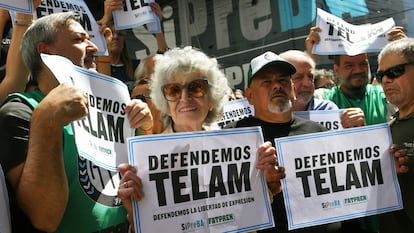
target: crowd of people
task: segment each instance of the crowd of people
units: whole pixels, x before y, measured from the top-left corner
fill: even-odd
[[[107,174],[111,172],[91,164],[78,154],[71,123],[88,115],[88,99],[81,89],[69,84],[60,84],[42,61],[40,53],[58,55],[68,58],[74,65],[109,75],[128,84],[131,98],[125,109],[131,128],[136,129],[136,135],[190,132],[216,129],[213,124],[222,116],[224,104],[228,101],[245,98],[254,107],[255,115],[229,124],[225,128],[260,126],[265,142],[258,147],[256,168],[263,171],[272,205],[275,227],[258,232],[289,232],[281,181],[285,176],[285,167],[278,166],[274,138],[328,131],[320,124],[294,115],[293,111],[314,111],[342,109],[341,123],[344,128],[358,127],[389,122],[393,141],[389,151],[393,156],[402,194],[404,209],[384,214],[299,229],[293,232],[356,232],[367,233],[410,232],[414,225],[414,188],[409,185],[413,175],[414,134],[411,129],[414,113],[414,39],[407,38],[402,27],[395,27],[388,33],[389,42],[378,55],[378,70],[375,77],[377,85],[371,84],[370,64],[366,53],[351,56],[344,54],[335,55],[332,70],[317,69],[318,56],[312,53],[312,46],[319,41],[320,28],[312,27],[306,40],[306,51],[288,50],[279,54],[268,51],[250,59],[246,88],[242,90],[230,86],[216,59],[192,46],[169,48],[162,32],[156,34],[157,54],[142,58],[138,67],[128,58],[124,31],[114,29],[111,11],[122,8],[122,0],[86,1],[99,24],[108,46],[109,56],[96,58],[97,49],[80,23],[80,16],[74,12],[56,13],[34,20],[32,15],[16,12],[11,43],[7,53],[3,76],[0,85],[0,145],[3,151],[0,155],[0,232],[134,232],[132,200],[143,200],[145,191],[136,167],[128,164],[119,164],[118,173],[104,178],[99,182],[117,182],[115,195],[107,197],[106,205],[100,202],[102,198],[89,195],[79,181],[79,171],[84,164]],[[0,9],[0,30],[10,19],[6,10]],[[151,8],[162,21],[162,12],[158,3],[150,3]],[[32,2],[36,8],[42,1],[36,0]]]

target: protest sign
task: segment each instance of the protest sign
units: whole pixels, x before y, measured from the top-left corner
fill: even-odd
[[[0,8],[24,13],[28,14],[32,14],[33,12],[33,4],[32,0],[18,0],[20,1],[12,0],[2,0],[2,2],[0,2]]]
[[[143,184],[143,191],[147,194],[144,199],[139,202],[133,202],[135,232],[237,232],[244,232],[273,227],[274,223],[266,182],[262,172],[255,168],[257,147],[264,142],[260,126],[240,129],[232,129],[144,136],[128,138],[128,151],[130,163],[136,167]]]
[[[388,212],[402,209],[402,200],[394,163],[393,157],[388,151],[391,144],[390,128],[387,123],[375,125],[339,130],[280,138],[275,139],[279,165],[286,168],[286,178],[282,180],[283,192],[288,220],[288,229],[294,229],[329,223]]]
[[[223,107],[223,114],[221,118],[219,119],[217,123],[220,128],[223,128],[228,124],[232,122],[240,120],[247,117],[251,117],[254,116],[254,106],[249,104],[249,103],[246,98],[243,98],[231,101],[225,103]]]
[[[313,54],[328,55],[335,55],[340,54],[355,55],[368,52],[378,52],[389,42],[386,36],[386,32],[393,28],[395,25],[394,19],[390,18],[375,24],[354,26],[350,24],[338,17],[322,10],[318,8],[317,11],[316,26],[322,29],[320,33],[319,31],[320,42],[314,45],[312,52]]]
[[[140,1],[124,1],[124,10],[119,10],[113,11],[114,27],[119,30],[138,27],[146,24],[149,33],[157,33],[161,32],[161,28],[160,21],[157,15],[151,11],[151,7],[147,4],[156,0],[144,0],[143,3]]]
[[[329,130],[339,130],[343,129],[340,118],[341,114],[344,110],[327,110],[319,111],[321,110],[317,110],[315,111],[296,111],[295,110],[294,115],[319,123],[325,127]]]
[[[99,30],[99,26],[96,21],[89,9],[84,1],[80,0],[67,0],[51,1],[47,1],[43,0],[41,4],[36,8],[34,18],[40,18],[44,16],[59,12],[65,12],[70,11],[79,13],[80,17],[81,24],[85,30],[89,35],[90,40],[98,47],[98,51],[95,55],[108,55],[108,51],[105,39],[103,35]]]
[[[79,154],[99,166],[112,171],[116,171],[118,164],[128,162],[127,156],[126,139],[134,135],[134,131],[130,126],[125,110],[126,105],[130,100],[128,89],[125,84],[115,78],[90,71],[74,65],[67,59],[62,56],[41,54],[42,60],[53,73],[60,83],[69,82],[83,90],[88,97],[89,111],[88,115],[82,119],[72,123],[72,127],[75,134],[75,139]]]

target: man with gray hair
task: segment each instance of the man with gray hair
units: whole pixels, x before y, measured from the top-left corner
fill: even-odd
[[[315,61],[305,52],[298,50],[289,50],[280,54],[280,56],[288,61],[293,64],[296,68],[296,72],[292,76],[292,81],[296,99],[295,98],[293,110],[295,111],[300,111],[323,110],[336,110],[339,108],[332,101],[314,98],[315,85],[314,84]]]
[[[293,115],[293,103],[295,98],[291,76],[296,73],[297,70],[294,65],[276,54],[272,52],[268,51],[256,57],[251,60],[248,75],[248,86],[245,90],[245,95],[250,104],[254,106],[255,110],[255,116],[243,119],[237,122],[229,124],[228,127],[241,127],[260,126],[262,129],[264,140],[272,142],[274,147],[274,138],[326,131],[327,129],[318,123],[298,117]],[[285,206],[281,187],[273,199],[272,208],[275,224],[275,228],[266,229],[258,232],[268,232],[277,233],[288,232],[288,226]],[[320,233],[329,232],[337,232],[338,227],[334,224],[325,225],[305,228],[296,232],[316,232]],[[278,174],[279,182],[283,177],[284,171],[284,167],[278,167]]]
[[[75,65],[87,68],[94,67],[94,55],[98,48],[89,40],[89,36],[80,23],[80,17],[77,13],[67,12],[52,14],[38,19],[29,27],[22,39],[21,48],[24,63],[29,69],[32,77],[38,84],[35,90],[22,94],[11,94],[0,107],[0,145],[2,149],[0,161],[3,167],[10,196],[13,232],[125,232],[129,229],[125,210],[116,194],[120,175],[100,168],[79,155],[75,143],[71,123],[88,115],[88,98],[82,90],[70,84],[60,84],[52,73],[42,61],[40,55],[42,53],[66,57]],[[134,100],[126,104],[125,110],[132,128],[152,128],[152,118],[147,105],[139,100]]]
[[[385,94],[388,101],[397,106],[399,110],[394,116],[390,123],[391,132],[394,145],[392,149],[400,148],[406,151],[408,155],[408,162],[403,170],[397,170],[399,183],[400,185],[404,209],[397,211],[381,215],[380,228],[380,232],[406,233],[411,232],[414,228],[414,188],[413,184],[414,176],[414,114],[414,39],[410,38],[404,38],[387,44],[382,50],[378,56],[378,70],[376,74],[377,81],[381,83]],[[405,159],[402,154],[402,160]]]

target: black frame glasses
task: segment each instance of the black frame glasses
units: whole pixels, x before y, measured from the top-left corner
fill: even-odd
[[[162,86],[162,92],[166,100],[172,102],[179,100],[181,97],[183,88],[184,89],[186,89],[188,95],[195,98],[200,98],[204,96],[207,92],[208,88],[208,80],[204,78],[199,78],[201,79],[196,79],[189,82],[183,85],[177,83],[173,83],[167,84]]]
[[[376,78],[377,82],[382,83],[382,80],[385,75],[390,79],[395,79],[399,77],[405,73],[405,66],[410,65],[414,65],[414,62],[408,62],[406,63],[405,63],[393,66],[384,71],[377,71],[376,76]]]

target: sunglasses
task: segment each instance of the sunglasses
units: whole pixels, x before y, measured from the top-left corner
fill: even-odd
[[[391,67],[384,71],[378,71],[376,74],[376,80],[380,83],[382,83],[382,80],[385,75],[390,79],[395,79],[399,77],[405,73],[405,66],[410,65],[414,65],[414,62],[406,62],[408,63],[401,64]]]
[[[171,102],[179,100],[181,98],[182,90],[185,89],[187,90],[187,94],[192,97],[199,98],[204,96],[207,92],[208,84],[208,80],[206,79],[197,79],[190,82],[183,85],[182,85],[175,83],[167,84],[163,86],[162,87],[162,91],[164,96],[167,101],[171,101]]]

